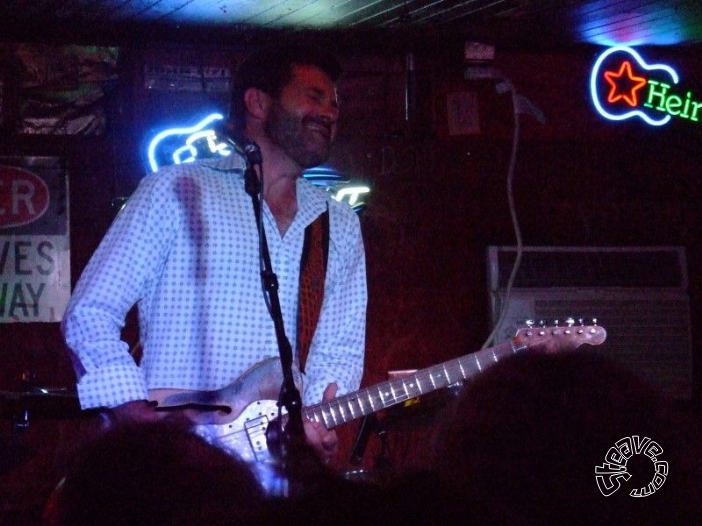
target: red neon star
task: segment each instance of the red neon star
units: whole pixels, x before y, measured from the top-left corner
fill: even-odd
[[[608,98],[608,103],[613,103],[623,98],[630,106],[635,107],[638,105],[637,94],[636,92],[644,86],[647,82],[646,78],[633,76],[631,65],[628,61],[624,61],[621,66],[619,72],[615,73],[610,71],[604,73],[604,77],[611,86],[611,89]],[[618,90],[618,82],[629,89],[628,93],[626,89]],[[626,77],[623,76],[626,72]],[[626,82],[627,78],[629,82]]]

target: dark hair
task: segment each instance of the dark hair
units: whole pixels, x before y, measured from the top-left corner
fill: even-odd
[[[338,80],[342,72],[341,64],[333,55],[315,46],[302,44],[279,45],[268,46],[255,52],[242,62],[238,68],[233,83],[231,116],[233,125],[239,132],[245,123],[246,111],[244,100],[244,94],[250,88],[257,88],[275,98],[279,96],[282,90],[292,78],[292,65],[314,66],[323,71],[334,83]]]
[[[491,502],[498,510],[511,511],[518,515],[524,524],[576,524],[615,523],[648,524],[664,515],[672,523],[690,523],[686,518],[700,516],[700,432],[697,417],[679,409],[655,387],[609,356],[596,351],[582,349],[575,352],[544,354],[535,351],[522,353],[499,363],[465,386],[453,403],[448,416],[437,434],[438,471],[458,495],[452,494],[457,505],[475,499]],[[604,498],[596,482],[595,468],[605,462],[605,456],[617,441],[632,434],[658,442],[665,449],[664,457],[670,465],[671,475],[660,493],[648,500],[629,497],[630,490],[646,487],[653,472],[653,464],[641,454],[629,463],[633,476],[616,496]]]
[[[72,460],[62,485],[47,506],[44,516],[46,523],[52,526],[137,525],[225,526],[233,523],[244,524],[263,506],[265,496],[262,488],[248,465],[180,426],[163,422],[121,424],[109,429],[83,446]]]

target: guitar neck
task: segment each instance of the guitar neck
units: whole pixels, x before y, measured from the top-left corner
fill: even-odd
[[[508,356],[512,355],[527,347],[515,345],[512,340],[502,344],[430,367],[417,372],[341,396],[333,400],[306,407],[303,411],[306,418],[323,423],[329,429],[403,402],[448,386],[475,376],[487,368]]]

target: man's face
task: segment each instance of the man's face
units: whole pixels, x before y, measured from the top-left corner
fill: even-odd
[[[291,81],[283,88],[279,98],[274,100],[263,127],[266,133],[272,141],[283,149],[291,159],[303,169],[318,165],[326,161],[329,157],[331,141],[335,138],[339,111],[337,96],[334,85],[329,77],[319,69],[313,66],[303,66],[293,65]]]

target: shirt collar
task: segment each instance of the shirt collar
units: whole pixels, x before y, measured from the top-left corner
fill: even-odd
[[[320,214],[325,210],[330,196],[327,192],[317,187],[304,177],[301,177],[297,180],[296,185],[298,204],[298,211],[304,224],[310,223]],[[234,154],[224,157],[217,157],[200,160],[200,163],[213,169],[218,171],[229,172],[237,172],[243,175],[246,165],[245,160],[239,154]]]
[[[297,182],[297,188],[298,210],[303,220],[307,224],[313,220],[327,208],[327,203],[330,195],[325,191],[315,186],[308,180],[301,176]]]
[[[246,163],[242,156],[234,153],[230,155],[210,158],[199,161],[202,165],[207,166],[215,170],[228,172],[230,171],[234,171],[243,173],[243,171],[246,167]]]

